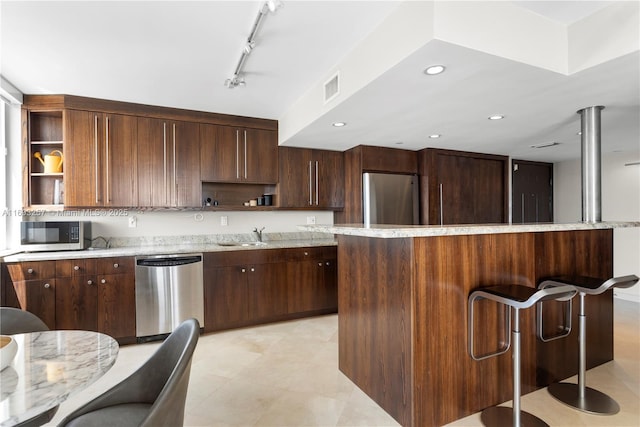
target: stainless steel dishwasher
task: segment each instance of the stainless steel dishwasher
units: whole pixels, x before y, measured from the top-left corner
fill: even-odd
[[[181,254],[175,255],[141,256],[136,258],[135,285],[136,307],[136,335],[139,341],[145,341],[162,338],[173,331],[181,322],[189,318],[195,318],[200,322],[200,327],[204,328],[203,266],[202,259],[202,254]]]

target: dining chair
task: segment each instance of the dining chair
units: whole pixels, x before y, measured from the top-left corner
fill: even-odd
[[[199,325],[197,319],[188,319],[176,328],[152,356],[136,371],[127,378],[106,392],[73,412],[62,420],[58,427],[101,427],[116,426],[120,427],[135,426],[155,427],[164,426],[183,426],[184,411],[192,358],[199,336]]]
[[[48,331],[49,329],[43,321],[33,313],[13,307],[0,307],[0,335],[10,335],[33,332]],[[34,427],[43,425],[51,420],[58,410],[58,406],[49,409],[41,414],[22,422],[17,425],[20,427]]]
[[[46,324],[37,316],[27,311],[11,307],[0,307],[0,334],[9,335],[24,333],[44,331],[50,330],[49,329]]]

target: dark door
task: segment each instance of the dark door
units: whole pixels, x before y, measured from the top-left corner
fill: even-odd
[[[513,160],[512,165],[512,220],[513,224],[524,223],[553,222],[553,164],[518,160]]]

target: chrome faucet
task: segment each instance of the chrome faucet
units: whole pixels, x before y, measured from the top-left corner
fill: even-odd
[[[259,231],[257,227],[254,227],[253,232],[256,233],[257,237],[259,242],[262,242],[262,233],[265,228],[266,227],[262,227]]]

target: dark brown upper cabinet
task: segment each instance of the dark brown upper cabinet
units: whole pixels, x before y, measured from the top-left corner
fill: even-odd
[[[344,168],[343,153],[334,151],[286,147],[280,147],[279,152],[280,159],[279,164],[280,169],[278,190],[279,206],[284,208],[339,209],[344,208]]]
[[[435,225],[464,224],[502,223],[508,222],[508,157],[495,155],[428,148],[419,152],[420,167],[421,201],[421,223]]]
[[[207,182],[235,183],[274,184],[278,182],[278,149],[277,132],[269,130],[209,125],[201,125],[200,133],[201,163],[201,180]]]

